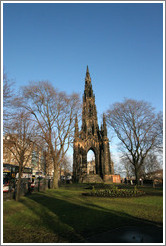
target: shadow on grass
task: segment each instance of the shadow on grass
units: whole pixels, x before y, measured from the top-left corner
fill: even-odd
[[[104,208],[100,206],[86,201],[78,204],[74,201],[68,200],[66,199],[68,198],[61,196],[59,192],[57,197],[55,197],[56,191],[53,197],[51,193],[35,193],[27,197],[29,199],[22,199],[21,201],[27,208],[32,210],[36,215],[40,217],[40,222],[42,226],[46,228],[50,231],[58,236],[56,242],[49,241],[52,243],[63,242],[76,243],[83,242],[87,242],[87,238],[99,233],[117,228],[118,227],[128,226],[132,226],[145,227],[149,225],[149,221],[143,220],[129,215],[125,213],[120,212],[116,212],[112,210]],[[153,222],[154,229],[155,226]],[[37,203],[37,206],[34,205]],[[157,231],[157,225],[156,228]]]
[[[155,189],[149,188],[149,189],[146,187],[141,187],[140,189],[144,191],[145,191],[146,195],[155,196],[162,196],[163,194],[163,189],[161,188],[153,188]]]

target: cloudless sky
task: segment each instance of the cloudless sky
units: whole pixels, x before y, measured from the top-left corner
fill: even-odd
[[[56,87],[69,93],[78,92],[82,96],[84,89],[86,66],[88,65],[92,81],[92,85],[95,95],[99,122],[100,124],[100,116],[114,102],[121,101],[126,97],[150,102],[158,111],[162,110],[163,106],[163,11],[162,3],[4,3],[3,11],[4,31],[3,35],[4,47],[4,68],[7,73],[9,78],[13,79],[17,88],[23,85],[27,85],[29,81],[49,80]]]

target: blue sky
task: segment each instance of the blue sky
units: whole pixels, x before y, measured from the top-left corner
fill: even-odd
[[[162,27],[163,16],[162,3],[50,3],[4,3],[3,7],[4,27],[3,39],[4,43],[4,69],[8,73],[8,77],[14,80],[17,89],[23,85],[27,85],[29,81],[49,80],[56,87],[69,93],[78,92],[82,96],[84,88],[84,82],[87,64],[89,67],[93,88],[95,95],[99,122],[100,124],[100,116],[114,102],[121,101],[126,97],[150,102],[158,111],[162,110],[163,104],[163,25]]]

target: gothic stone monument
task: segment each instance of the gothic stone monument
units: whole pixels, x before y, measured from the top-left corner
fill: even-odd
[[[99,129],[97,117],[97,112],[95,102],[95,96],[93,92],[92,87],[91,80],[89,72],[88,67],[87,68],[85,82],[85,88],[83,96],[82,121],[82,126],[80,131],[79,131],[77,115],[75,121],[75,132],[73,150],[73,177],[75,182],[84,182],[82,183],[91,182],[95,182],[112,181],[114,174],[113,162],[111,159],[109,147],[109,140],[107,136],[107,128],[104,114],[103,116],[103,122],[100,129]],[[89,150],[93,150],[95,157],[95,163],[94,170],[93,174],[87,174],[87,154]]]

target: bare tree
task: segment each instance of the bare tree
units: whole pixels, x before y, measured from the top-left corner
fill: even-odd
[[[13,105],[12,101],[13,103],[14,94],[13,85],[14,83],[8,79],[8,77],[6,73],[4,71],[3,76],[3,119],[4,133],[6,129],[6,123],[9,123],[9,120],[11,120],[13,113]]]
[[[161,166],[156,154],[154,152],[150,151],[146,157],[143,165],[141,169],[141,173],[144,178],[145,178],[148,173],[151,173],[160,169],[161,169]]]
[[[154,110],[149,103],[142,101],[138,101],[129,99],[125,99],[123,103],[115,103],[107,112],[107,122],[110,127],[114,130],[117,136],[121,142],[121,149],[123,152],[123,156],[133,165],[136,179],[138,185],[141,167],[143,166],[146,157],[150,150],[159,148],[162,143],[162,113],[156,114]]]
[[[125,171],[126,175],[127,178],[131,178],[134,174],[134,170],[133,166],[129,160],[127,159],[129,158],[124,157],[120,158],[122,159],[122,164]]]
[[[39,129],[41,138],[44,140],[47,145],[49,152],[50,157],[51,157],[54,169],[53,184],[53,188],[58,188],[58,171],[61,161],[65,155],[73,139],[73,135],[74,123],[75,115],[79,112],[80,108],[80,100],[78,94],[72,94],[70,97],[63,92],[58,92],[49,82],[45,81],[35,83],[31,84],[28,86],[23,88],[23,95],[25,99],[25,104],[22,106],[25,108],[34,116],[34,120],[37,125]]]
[[[19,112],[21,113],[17,113],[8,126],[8,134],[7,134],[5,139],[4,140],[4,147],[10,151],[14,157],[19,167],[19,177],[18,179],[17,186],[16,201],[18,201],[20,196],[20,190],[21,180],[24,168],[28,163],[30,160],[34,143],[35,135],[35,128],[30,119],[30,117],[29,113],[25,113],[24,111]]]
[[[71,163],[68,156],[66,154],[63,159],[62,161],[61,159],[60,168],[60,173],[63,169],[63,171],[65,178],[70,172],[71,174],[71,168],[72,170]]]

